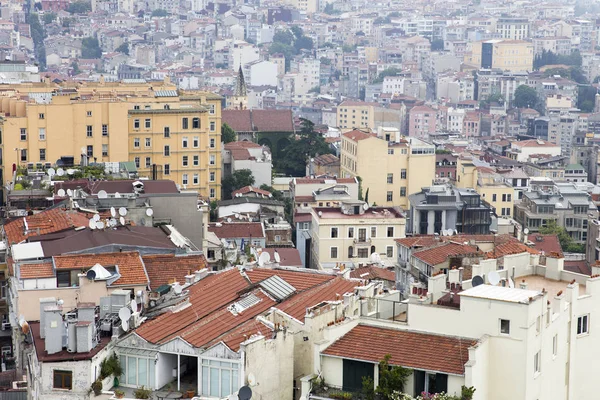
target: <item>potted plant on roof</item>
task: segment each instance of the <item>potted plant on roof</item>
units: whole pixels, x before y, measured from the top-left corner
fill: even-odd
[[[124,391],[119,389],[115,389],[114,392],[114,394],[117,399],[121,399],[124,398]]]
[[[102,381],[99,379],[98,379],[92,383],[91,388],[95,395],[98,396],[102,393],[103,386],[102,385]]]

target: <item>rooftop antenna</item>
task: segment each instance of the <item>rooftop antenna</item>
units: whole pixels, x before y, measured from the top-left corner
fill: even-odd
[[[128,320],[121,320],[121,327],[125,333],[126,332],[129,330],[129,324]]]
[[[114,197],[117,198],[121,198],[121,194],[119,192],[115,192]]]
[[[488,275],[488,280],[491,285],[495,286],[499,284],[500,280],[500,275],[495,271],[490,271],[490,272]]]
[[[135,299],[132,299],[130,303],[130,306],[133,312],[137,312],[137,307],[138,307],[136,302]]]
[[[96,224],[96,228],[100,230],[104,229],[105,227],[105,225],[103,221],[97,221]]]
[[[513,288],[515,287],[514,280],[513,282],[512,278],[509,277],[508,281],[509,283],[509,288]]]
[[[369,209],[369,205],[368,203],[364,203],[363,206],[362,206],[365,211]]]
[[[72,175],[70,176],[74,175],[75,171],[74,169],[67,169],[66,173],[69,175]]]
[[[127,307],[125,306],[119,309],[118,315],[123,324],[124,323],[128,323],[129,319],[130,319],[132,314],[130,309]],[[128,327],[123,329],[126,331],[128,330]]]
[[[239,389],[238,394],[238,396],[239,400],[250,400],[252,397],[252,391],[250,387],[248,386],[243,386]]]
[[[181,294],[183,289],[182,289],[181,285],[179,285],[178,283],[173,286],[174,293],[178,295]]]
[[[67,189],[67,190],[66,192],[69,197],[72,197],[73,195],[73,191],[71,189]]]
[[[114,228],[115,227],[117,226],[117,220],[115,218],[111,218],[108,223],[109,226]]]
[[[93,215],[92,219],[97,222],[97,220],[98,222],[101,218],[99,214],[94,214],[94,217]]]
[[[106,199],[108,196],[107,192],[103,190],[101,190],[97,193],[97,197],[100,199]]]
[[[472,286],[475,287],[484,284],[484,281],[482,277],[478,275],[475,275],[472,279]]]
[[[86,276],[90,281],[93,281],[96,277],[96,272],[93,270],[91,269],[87,271]]]
[[[60,197],[64,197],[66,195],[65,190],[61,188],[62,189],[60,189],[57,191],[57,195]]]
[[[233,222],[232,221],[232,220],[229,216],[227,219],[228,224],[229,223]]]
[[[27,232],[29,230],[28,225],[26,218],[27,217],[23,217],[23,221],[25,230]]]
[[[110,210],[111,216],[114,218],[116,215],[116,211],[114,207],[111,207]]]

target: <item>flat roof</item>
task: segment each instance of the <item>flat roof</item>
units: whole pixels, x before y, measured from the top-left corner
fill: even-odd
[[[496,286],[483,284],[478,286],[468,289],[459,293],[460,296],[467,297],[487,299],[503,301],[507,302],[528,304],[530,298],[534,298],[541,294],[538,290],[534,290]]]

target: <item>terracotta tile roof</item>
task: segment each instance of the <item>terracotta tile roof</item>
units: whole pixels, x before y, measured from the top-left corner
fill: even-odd
[[[370,280],[373,279],[390,281],[395,283],[395,273],[392,271],[384,268],[371,266],[364,267],[358,268],[350,272],[350,278]]]
[[[476,345],[478,341],[473,339],[429,334],[418,332],[362,325],[358,325],[327,348],[322,354],[338,357],[377,363],[383,359],[386,354],[391,354],[390,364],[416,369],[430,371],[437,371],[452,374],[463,375],[468,358],[468,349]]]
[[[240,194],[255,193],[268,197],[272,197],[272,195],[269,191],[258,188],[251,186],[246,186],[239,189],[237,190],[232,192],[232,196],[235,197],[235,195],[239,193]]]
[[[150,255],[142,256],[142,260],[144,264],[150,283],[150,288],[155,289],[164,284],[167,284],[172,279],[183,284],[185,283],[185,276],[196,271],[207,267],[207,263],[204,255],[193,255],[177,256],[173,254],[161,254],[159,255]]]
[[[435,244],[440,242],[433,236],[416,236],[412,237],[408,237],[394,240],[399,244],[409,248],[416,247],[428,247]]]
[[[261,268],[254,268],[245,272],[248,277],[253,284],[256,284],[274,275],[279,276],[295,288],[297,292],[301,292],[333,280],[336,276],[320,273],[316,273],[308,269],[297,271],[290,271],[277,269]]]
[[[361,131],[361,130],[356,129],[351,131],[350,131],[343,134],[343,136],[350,139],[354,141],[358,141],[363,140],[370,138],[376,137],[376,135],[374,134]]]
[[[326,165],[339,164],[340,160],[339,158],[332,154],[324,154],[318,156],[314,158],[314,164],[317,165]]]
[[[44,263],[24,264],[19,264],[19,278],[22,279],[49,278],[54,276],[52,262],[42,262]]]
[[[490,251],[486,253],[486,259],[493,259],[505,256],[506,255],[520,254],[526,252],[532,254],[539,254],[539,250],[535,250],[524,244],[519,242],[508,242],[495,246],[495,249]]]
[[[543,251],[545,254],[556,253],[562,254],[562,248],[559,241],[557,234],[541,234],[535,233],[528,236],[528,240],[533,243],[532,246],[541,252]]]
[[[476,247],[452,242],[448,242],[439,246],[419,251],[413,253],[413,257],[417,258],[429,265],[434,266],[442,263],[448,259],[449,257],[474,253],[479,253]]]
[[[338,277],[324,284],[305,291],[281,303],[277,308],[303,323],[306,312],[306,308],[314,306],[324,301],[335,301],[336,299],[341,299],[343,294],[349,292],[354,292],[355,287],[361,286],[359,282],[347,280]]]
[[[115,281],[112,285],[148,285],[148,279],[139,253],[137,252],[119,252],[107,253],[85,254],[72,254],[57,256],[53,256],[54,265],[57,270],[87,269],[92,267],[97,263],[105,267],[117,266],[121,277]]]
[[[590,267],[585,260],[581,260],[579,261],[564,261],[564,269],[568,271],[585,275],[591,276],[592,272]]]
[[[252,319],[233,329],[226,334],[213,340],[205,346],[210,347],[218,342],[222,342],[232,350],[236,352],[240,349],[240,344],[249,339],[251,336],[259,334],[269,338],[273,330],[262,323],[254,319]]]
[[[265,236],[263,232],[262,224],[258,222],[237,222],[227,223],[223,222],[220,227],[215,224],[209,224],[208,231],[215,233],[217,237],[226,239],[231,238],[264,238]]]
[[[222,122],[228,124],[234,131],[239,132],[248,132],[253,131],[251,115],[251,110],[222,110]]]
[[[279,263],[281,267],[296,267],[301,268],[303,267],[301,258],[298,249],[294,248],[274,248],[273,247],[262,249],[271,255],[271,260],[274,260],[274,254],[276,250],[279,255],[280,259],[280,263]]]
[[[410,112],[411,116],[412,114],[421,113],[436,113],[436,110],[433,109],[427,106],[423,106],[425,105],[421,106],[416,106],[412,108],[411,108]]]
[[[233,141],[235,142],[226,143],[224,146],[225,150],[230,150],[238,148],[246,148],[244,149],[251,148],[262,148],[262,146],[256,143],[248,141]]]
[[[294,132],[293,118],[291,110],[275,110],[271,109],[267,110],[260,110],[252,110],[252,121],[256,131],[261,132]]]
[[[24,218],[19,218],[15,219],[5,224],[4,229],[9,245],[13,243],[18,243],[30,237],[46,234],[83,226],[88,226],[88,219],[83,215],[75,211],[68,211],[58,208],[43,211],[39,213],[25,217],[28,227],[28,232],[26,236],[24,233]]]
[[[537,140],[529,140],[513,142],[511,143],[517,147],[559,147],[559,146],[553,143],[539,139]]]

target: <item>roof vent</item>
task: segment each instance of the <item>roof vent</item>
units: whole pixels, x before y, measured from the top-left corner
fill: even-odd
[[[259,286],[272,297],[277,301],[281,301],[289,297],[296,292],[296,288],[290,285],[287,281],[276,275],[274,275],[259,283]]]
[[[228,309],[234,316],[257,304],[262,300],[254,294],[251,294],[230,305]]]

